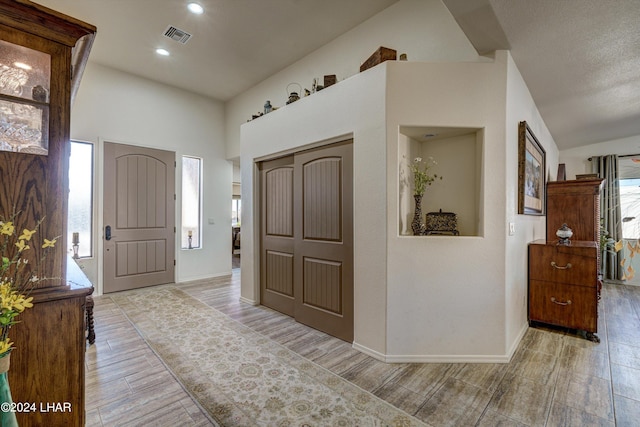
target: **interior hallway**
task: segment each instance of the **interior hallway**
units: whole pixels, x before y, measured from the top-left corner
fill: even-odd
[[[640,286],[604,285],[600,304],[599,335],[601,343],[595,344],[570,331],[530,328],[509,364],[385,364],[352,349],[351,345],[295,322],[290,318],[260,306],[251,306],[239,302],[240,271],[236,269],[230,277],[184,284],[181,289],[227,315],[380,397],[435,427],[448,426],[636,426],[640,415]],[[213,425],[146,344],[108,295],[95,298],[96,344],[87,348],[86,361],[87,382],[86,393],[87,426],[142,425],[172,426],[179,425]]]

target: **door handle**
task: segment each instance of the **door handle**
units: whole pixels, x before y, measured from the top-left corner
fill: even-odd
[[[112,238],[111,233],[111,227],[112,226],[108,225],[105,228],[105,240],[109,241]]]

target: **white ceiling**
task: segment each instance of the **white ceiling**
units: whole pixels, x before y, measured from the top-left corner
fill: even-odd
[[[246,90],[312,52],[398,0],[205,0],[198,0],[206,9],[204,16],[187,14],[185,7],[187,0],[34,0],[41,4],[95,25],[99,31],[91,53],[91,60],[95,62],[225,101]],[[443,0],[480,54],[497,49],[509,49],[533,96],[542,116],[561,150],[568,148],[640,134],[640,1],[634,0]],[[169,24],[194,35],[185,46],[161,35]],[[158,57],[152,50],[163,46],[172,52],[169,58]]]
[[[564,149],[636,135],[640,135],[640,0],[443,0],[476,48],[481,51],[509,48],[541,114],[560,149]]]
[[[243,92],[300,59],[373,16],[398,0],[129,0],[33,0],[34,2],[97,26],[97,34],[89,60],[137,75],[225,101]],[[170,24],[193,35],[185,46],[162,35]],[[187,12],[186,5],[191,1],[195,1],[205,8],[205,14],[195,15]],[[161,46],[171,52],[170,57],[159,57],[153,50]]]

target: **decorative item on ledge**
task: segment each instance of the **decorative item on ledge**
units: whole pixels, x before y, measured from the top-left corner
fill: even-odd
[[[300,99],[300,95],[299,94],[301,93],[302,89],[301,85],[297,83],[289,83],[291,84],[287,85],[286,91],[288,96],[288,100],[286,102],[287,105],[296,101]],[[289,87],[293,85],[297,85],[300,89],[296,92],[294,91],[290,92]]]
[[[422,222],[422,213],[421,204],[423,196],[427,186],[430,186],[434,180],[443,178],[435,174],[431,175],[428,172],[431,167],[437,165],[437,162],[430,156],[426,162],[420,157],[416,157],[413,162],[410,163],[409,166],[413,174],[414,182],[414,194],[415,206],[414,217],[412,223],[412,230],[415,235],[424,235],[425,231],[425,226]]]
[[[319,84],[319,78],[314,78],[312,84],[312,86],[311,93],[315,93],[325,88],[324,87],[324,86]],[[306,92],[306,89],[305,90]]]
[[[331,86],[337,82],[337,78],[335,74],[333,75],[324,75],[324,86],[325,88]]]
[[[364,71],[372,67],[388,60],[397,60],[397,52],[396,50],[384,47],[379,47],[360,67],[360,72]]]
[[[556,231],[556,236],[560,237],[559,238],[558,244],[563,245],[570,245],[570,239],[573,235],[573,231],[570,229],[566,223],[562,223],[564,224]]]
[[[459,232],[457,228],[457,215],[452,212],[443,212],[441,208],[438,212],[430,212],[426,214],[426,222],[425,233],[426,235],[437,234],[444,234],[459,235]]]
[[[414,216],[411,224],[412,230],[414,235],[424,235],[425,231],[425,226],[422,222],[422,212],[421,205],[423,194],[414,194],[415,207]]]

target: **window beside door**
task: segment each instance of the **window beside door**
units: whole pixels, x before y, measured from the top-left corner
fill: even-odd
[[[622,235],[624,239],[640,239],[640,179],[620,179],[620,198],[621,206],[622,228]]]
[[[92,143],[71,141],[71,152],[69,160],[69,191],[67,245],[70,251],[74,251],[74,244],[78,249],[78,258],[92,257],[93,227],[93,169],[94,147]]]
[[[190,156],[182,156],[182,216],[181,239],[181,249],[193,249],[201,247],[202,213],[201,214],[202,198],[202,159]]]

